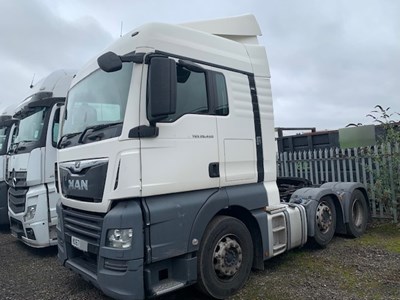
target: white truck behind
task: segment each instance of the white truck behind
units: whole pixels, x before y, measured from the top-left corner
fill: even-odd
[[[9,226],[8,209],[8,201],[7,203],[8,195],[8,186],[6,182],[7,157],[7,153],[12,141],[13,133],[19,120],[13,118],[7,113],[3,113],[0,117],[0,226]]]
[[[230,296],[244,285],[252,267],[262,269],[266,260],[305,243],[309,237],[321,246],[327,245],[336,231],[356,236],[365,230],[368,214],[367,193],[360,183],[329,183],[316,188],[308,187],[296,190],[287,202],[281,202],[276,175],[274,124],[269,68],[265,48],[258,44],[257,36],[262,33],[253,15],[246,16],[180,25],[153,23],[142,26],[130,32],[111,45],[105,53],[89,62],[74,78],[68,96],[59,147],[58,162],[58,177],[61,199],[57,208],[60,221],[58,225],[58,256],[61,263],[98,287],[106,294],[117,299],[141,299],[161,295],[195,283],[208,295],[220,299]],[[302,180],[284,178],[283,183],[298,182]]]
[[[8,175],[9,195],[8,208],[11,233],[26,244],[33,247],[45,247],[57,244],[56,223],[57,223],[56,204],[59,198],[55,185],[54,168],[57,153],[56,148],[59,135],[59,122],[68,89],[74,72],[60,70],[52,73],[34,86],[31,95],[24,100],[16,109],[14,117],[20,119],[17,133],[13,144],[10,150],[10,155],[8,163]]]

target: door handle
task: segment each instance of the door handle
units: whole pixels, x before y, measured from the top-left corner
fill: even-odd
[[[213,162],[209,164],[209,177],[212,178],[220,177],[219,167],[219,163],[217,162]]]

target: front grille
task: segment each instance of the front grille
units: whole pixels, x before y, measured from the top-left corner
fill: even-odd
[[[65,234],[83,239],[92,245],[98,248],[100,244],[101,233],[103,220],[103,215],[97,214],[93,214],[69,208],[65,208],[63,211],[63,218],[64,228]]]
[[[98,214],[93,214],[69,208],[63,208],[63,219],[65,238],[67,242],[71,243],[71,237],[74,236],[88,242],[88,247],[87,252],[82,251],[72,246],[68,249],[72,250],[69,255],[71,260],[93,273],[97,272],[98,255],[100,244],[101,234],[104,215]]]
[[[28,190],[27,188],[22,188],[16,189],[10,186],[9,191],[9,206],[12,211],[17,214],[17,213],[21,213],[25,211],[26,197]]]
[[[108,159],[94,159],[92,160],[88,160],[64,162],[58,164],[58,168],[60,179],[60,186],[62,195],[67,198],[79,201],[98,203],[102,201],[103,197],[104,189],[108,166]]]

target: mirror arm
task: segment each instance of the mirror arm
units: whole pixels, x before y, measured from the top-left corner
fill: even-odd
[[[178,64],[182,65],[182,66],[191,71],[197,73],[204,73],[205,71],[205,69],[203,67],[196,63],[186,60],[178,60]]]
[[[140,64],[144,62],[145,53],[133,53],[135,54],[130,54],[122,56],[120,56],[122,62],[131,62],[139,64],[140,62]]]

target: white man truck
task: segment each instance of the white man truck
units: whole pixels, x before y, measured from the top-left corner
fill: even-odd
[[[7,165],[6,167],[7,159],[7,153],[12,141],[13,131],[18,121],[17,119],[13,119],[12,116],[6,113],[0,116],[0,226],[6,226],[9,224],[8,211],[8,186],[6,182],[6,173]]]
[[[56,204],[59,199],[59,195],[56,191],[54,173],[57,151],[56,147],[59,134],[59,122],[68,89],[72,79],[73,73],[68,71],[60,70],[54,72],[35,85],[30,96],[17,106],[14,117],[20,119],[17,133],[13,144],[10,150],[10,156],[8,162],[8,175],[9,195],[8,208],[11,233],[26,244],[33,247],[45,247],[57,244],[56,223],[57,223]]]
[[[328,183],[318,187],[307,187],[296,190],[286,202],[282,202],[277,184],[273,113],[269,68],[264,47],[258,44],[257,37],[262,33],[253,15],[239,17],[179,25],[152,23],[133,30],[110,46],[105,53],[90,62],[74,78],[67,98],[58,155],[58,176],[61,200],[58,206],[58,258],[62,264],[99,288],[107,295],[120,299],[141,299],[158,296],[195,283],[208,295],[221,299],[230,296],[243,286],[252,268],[263,269],[265,260],[304,244],[309,237],[324,247],[336,232],[358,236],[365,230],[368,214],[367,194],[363,186],[357,183]],[[307,180],[285,178],[280,180],[283,189],[292,183],[308,186]]]

